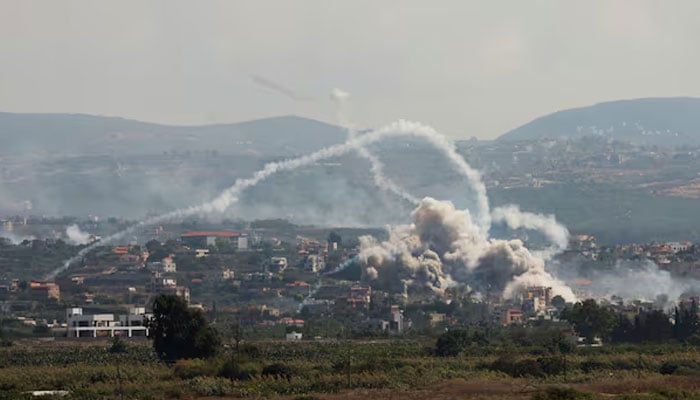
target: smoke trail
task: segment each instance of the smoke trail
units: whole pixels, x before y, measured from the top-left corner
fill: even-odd
[[[517,205],[509,205],[507,206],[494,208],[491,215],[494,221],[505,223],[510,229],[516,229],[523,228],[540,232],[552,243],[552,248],[540,254],[547,259],[566,249],[568,245],[569,233],[567,228],[557,222],[553,215],[543,215],[521,211]]]
[[[358,156],[367,160],[370,164],[370,170],[372,174],[374,183],[377,187],[390,192],[415,206],[418,204],[419,200],[390,179],[384,173],[384,166],[379,159],[367,149],[364,147],[360,146],[355,149]],[[348,140],[353,138],[357,135],[357,131],[351,123],[347,115],[347,104],[351,94],[335,87],[331,93],[331,98],[336,105],[336,116],[339,124],[347,130],[348,134]]]
[[[332,275],[340,272],[351,266],[354,263],[359,261],[359,257],[358,256],[354,256],[354,257],[348,259],[340,264],[335,268],[333,270],[329,271],[323,273],[324,276]]]
[[[313,99],[301,96],[300,96],[292,90],[280,84],[258,75],[251,74],[250,79],[256,84],[267,89],[274,91],[283,95],[295,101],[312,101]]]
[[[414,196],[394,182],[384,174],[384,166],[377,157],[364,147],[358,146],[355,151],[360,157],[369,161],[374,184],[381,189],[388,191],[414,206],[418,205],[419,199]],[[350,95],[346,92],[334,87],[330,97],[336,105],[337,111],[337,119],[341,126],[345,127],[348,133],[348,141],[358,135],[355,129],[354,129],[347,116],[346,105]]]
[[[322,280],[319,279],[319,280],[314,286],[307,296],[300,303],[297,308],[297,313],[301,313],[302,310],[304,306],[310,304],[311,300],[320,289],[322,286]]]
[[[407,136],[422,138],[442,152],[458,171],[466,177],[475,189],[476,196],[477,210],[481,223],[480,228],[487,233],[490,226],[490,219],[488,201],[485,187],[478,172],[472,169],[456,152],[453,144],[430,127],[419,123],[404,120],[400,120],[379,129],[351,139],[344,143],[330,146],[307,155],[292,159],[267,164],[250,178],[238,179],[234,185],[224,191],[213,200],[199,205],[177,210],[142,221],[126,229],[105,238],[99,243],[95,243],[84,248],[58,268],[47,275],[46,279],[51,279],[68,268],[70,264],[80,259],[99,245],[108,244],[125,236],[145,226],[182,218],[193,215],[206,214],[225,211],[229,206],[238,200],[238,195],[244,190],[256,185],[270,176],[279,172],[288,171],[312,164],[328,158],[341,156],[357,149],[386,138],[391,138]]]

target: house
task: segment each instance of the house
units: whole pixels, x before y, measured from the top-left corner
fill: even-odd
[[[371,287],[369,286],[364,287],[360,286],[350,287],[350,294],[347,299],[347,303],[353,308],[369,308],[371,300]]]
[[[442,313],[432,312],[428,314],[428,322],[431,327],[435,327],[439,325],[444,323],[446,320],[446,314]]]
[[[367,326],[369,330],[379,331],[383,332],[387,332],[389,329],[389,321],[379,318],[372,318],[368,320]]]
[[[168,255],[168,257],[163,258],[161,262],[162,264],[162,271],[165,273],[173,273],[177,272],[177,266],[172,257]]]
[[[299,333],[295,331],[290,331],[292,332],[286,333],[286,340],[289,341],[298,341],[302,340],[302,333]]]
[[[174,295],[182,298],[185,302],[189,303],[191,297],[189,288],[184,286],[170,286],[168,287],[164,287],[157,290],[158,293],[163,294],[170,295]]]
[[[152,316],[145,313],[144,307],[136,307],[129,309],[128,314],[121,315],[107,314],[84,314],[83,309],[79,308],[70,308],[66,310],[67,332],[67,336],[77,338],[84,337],[125,336],[129,337],[140,336],[144,337],[148,335],[148,329],[145,322]]]
[[[286,269],[288,265],[287,258],[285,257],[271,257],[269,263],[269,268],[271,272],[281,273]]]
[[[289,317],[285,317],[283,318],[282,318],[277,321],[278,323],[279,324],[301,328],[304,326],[304,320],[302,319],[296,319]]]
[[[247,233],[227,231],[191,231],[182,234],[181,239],[184,244],[191,247],[203,247],[216,246],[218,241],[223,241],[228,242],[240,250],[244,250],[248,248],[248,237]]]
[[[325,259],[323,255],[319,254],[310,254],[306,256],[305,265],[305,270],[312,272],[319,272],[325,268]]]
[[[58,284],[50,282],[31,281],[29,286],[29,290],[32,298],[39,299],[55,299],[56,301],[60,300],[60,288]]]
[[[398,334],[402,334],[405,328],[404,324],[405,324],[403,312],[398,305],[391,305],[389,325],[390,332]]]
[[[235,275],[235,271],[230,269],[225,269],[221,271],[220,276],[220,280],[222,281],[226,281],[234,279]]]
[[[687,251],[691,246],[692,248],[692,243],[691,243],[687,241],[681,243],[679,242],[671,242],[666,244],[671,248],[671,250],[674,254],[676,253],[683,252]]]
[[[197,248],[199,249],[195,249],[195,257],[198,258],[205,258],[209,256],[210,249],[205,249]]]
[[[503,325],[508,325],[520,323],[522,321],[523,313],[522,311],[516,308],[511,308],[507,310],[506,310],[504,314],[503,315]]]

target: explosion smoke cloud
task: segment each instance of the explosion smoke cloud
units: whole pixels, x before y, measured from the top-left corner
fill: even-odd
[[[223,192],[213,200],[199,205],[177,210],[142,221],[124,230],[102,239],[99,244],[109,244],[145,226],[183,218],[192,215],[219,213],[223,212],[232,204],[238,200],[238,195],[244,190],[254,186],[276,173],[292,170],[315,163],[322,160],[343,155],[383,139],[410,136],[421,138],[439,150],[454,165],[457,170],[469,180],[471,186],[475,188],[477,209],[478,214],[482,223],[481,226],[487,233],[490,222],[488,200],[485,187],[478,172],[472,169],[456,152],[453,144],[430,127],[414,122],[400,120],[382,128],[351,139],[344,143],[327,147],[307,155],[292,159],[267,164],[249,178],[237,180],[235,184]],[[49,273],[45,279],[52,279],[82,257],[99,245],[93,244],[84,248],[60,267]]]
[[[70,243],[76,245],[83,245],[88,243],[90,239],[90,234],[82,231],[77,224],[73,224],[66,228],[66,235]]]
[[[396,289],[405,284],[415,287],[425,288],[440,295],[448,287],[458,283],[466,284],[482,295],[491,292],[501,293],[506,297],[513,297],[522,288],[528,286],[551,286],[554,293],[563,297],[568,301],[574,301],[576,297],[568,286],[545,270],[545,261],[528,250],[520,240],[510,240],[490,239],[472,219],[468,211],[458,210],[450,201],[439,201],[428,197],[423,199],[411,215],[412,224],[390,227],[388,241],[380,242],[373,238],[365,236],[360,239],[361,250],[359,256],[363,270],[363,278]]]

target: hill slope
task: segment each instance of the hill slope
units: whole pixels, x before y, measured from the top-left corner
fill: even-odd
[[[608,136],[615,139],[642,145],[655,145],[676,146],[700,144],[700,98],[675,97],[677,98],[648,98],[600,103],[592,106],[559,111],[536,119],[502,135],[498,140],[505,141],[517,141],[547,138],[574,137],[597,135]]]
[[[277,156],[303,153],[342,141],[346,135],[341,128],[313,120],[294,116],[277,117],[231,124],[196,126],[171,126],[155,124],[120,118],[77,114],[26,114],[0,113],[0,155],[79,155],[114,154],[125,155],[148,154],[160,154],[166,151],[199,151],[216,150],[220,152],[258,154],[266,156]]]

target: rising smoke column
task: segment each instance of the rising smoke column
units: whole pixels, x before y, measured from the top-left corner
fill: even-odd
[[[545,270],[545,261],[528,250],[520,240],[510,240],[490,239],[466,210],[457,210],[450,201],[439,201],[426,196],[411,214],[412,224],[389,227],[389,239],[382,242],[368,236],[360,238],[361,249],[359,257],[363,270],[363,278],[394,290],[407,284],[415,288],[427,289],[438,294],[443,293],[445,288],[458,283],[468,285],[477,292],[483,294],[494,292],[509,298],[517,294],[521,288],[529,286],[551,286],[554,293],[572,302],[576,298],[571,289]]]
[[[487,232],[490,226],[490,219],[488,201],[485,187],[478,172],[470,167],[456,151],[454,145],[430,127],[419,123],[404,120],[400,120],[384,127],[350,139],[342,144],[333,145],[301,157],[266,164],[262,169],[254,173],[252,177],[244,179],[238,179],[234,185],[224,191],[212,201],[174,211],[142,221],[124,230],[104,238],[100,242],[85,247],[61,266],[50,273],[45,279],[51,279],[66,269],[74,262],[80,259],[99,245],[106,245],[132,233],[141,227],[184,218],[193,215],[221,213],[238,200],[238,195],[244,190],[254,186],[276,173],[292,170],[315,163],[322,160],[343,155],[383,139],[410,136],[421,138],[436,148],[451,162],[458,172],[468,179],[476,194],[476,210],[479,217],[481,230]]]

